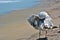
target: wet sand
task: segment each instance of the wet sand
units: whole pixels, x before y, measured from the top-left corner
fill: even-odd
[[[54,1],[50,0],[52,1],[46,0],[45,0],[42,5],[40,3],[39,5],[28,9],[20,10],[16,10],[8,13],[8,14],[1,16],[0,17],[0,40],[34,40],[38,39],[38,30],[37,30],[31,27],[33,26],[29,25],[29,22],[28,24],[27,19],[30,15],[39,13],[41,11],[47,11],[53,19],[54,26],[55,25],[57,25],[57,27],[60,23],[60,1],[58,0],[59,1],[55,0],[57,1],[53,0]],[[48,36],[48,40],[59,40],[60,38],[60,34],[58,33],[57,33],[59,29],[58,28],[56,29],[55,30],[51,32],[52,31],[48,31],[48,35],[51,35],[49,36]],[[53,35],[54,35],[55,33],[55,36],[50,36]],[[42,32],[43,34],[45,33],[43,32]],[[52,34],[50,34],[50,33],[51,33]]]

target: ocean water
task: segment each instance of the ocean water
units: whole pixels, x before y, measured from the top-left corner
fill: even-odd
[[[18,10],[23,9],[30,8],[35,6],[39,4],[40,4],[40,0],[0,0],[0,15],[2,15],[14,10],[17,10],[20,9]]]

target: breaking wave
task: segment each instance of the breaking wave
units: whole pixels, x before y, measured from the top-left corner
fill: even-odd
[[[21,2],[19,1],[0,1],[0,3],[8,3],[17,2]]]

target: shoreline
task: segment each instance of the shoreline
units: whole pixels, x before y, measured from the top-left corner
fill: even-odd
[[[49,3],[49,4],[46,4],[44,3],[44,4],[40,6],[39,4],[37,7],[29,8],[29,9],[25,9],[25,10],[16,10],[16,11],[13,11],[8,14],[2,16],[0,16],[0,40],[20,40],[21,39],[21,40],[26,40],[26,39],[21,39],[21,38],[28,38],[28,40],[33,40],[38,38],[38,30],[35,29],[33,28],[32,28],[32,26],[28,24],[27,19],[30,15],[39,13],[40,11],[48,11],[50,15],[51,14],[51,17],[58,17],[53,19],[53,21],[55,25],[58,25],[60,23],[59,21],[60,21],[60,18],[58,18],[59,15],[60,15],[60,9],[59,8],[60,8],[60,2],[59,3],[56,3],[56,2],[52,3],[51,4]],[[51,39],[50,36],[47,37]],[[36,35],[37,35],[37,37],[35,38]],[[56,37],[53,37],[53,39]],[[56,30],[57,32],[58,30]],[[36,32],[37,34],[35,34]],[[54,33],[52,33],[53,35]],[[29,37],[31,38],[29,39]],[[34,34],[32,35],[32,34]],[[31,37],[31,36],[33,36]],[[46,1],[47,2],[47,1]],[[58,33],[57,33],[58,34]],[[60,34],[59,34],[60,35]],[[58,36],[58,35],[57,35]],[[58,40],[59,40],[59,39]]]

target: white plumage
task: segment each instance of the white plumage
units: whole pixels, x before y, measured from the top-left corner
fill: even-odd
[[[41,12],[36,15],[35,14],[29,17],[28,20],[28,21],[34,28],[40,30],[38,31],[44,30],[44,27],[48,28],[52,28],[53,27],[52,18],[49,16],[47,12],[43,11]],[[40,32],[39,33],[40,35]]]

